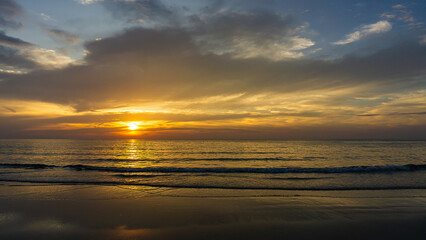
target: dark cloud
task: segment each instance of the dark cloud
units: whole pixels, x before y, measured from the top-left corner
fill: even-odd
[[[276,60],[288,58],[298,58],[304,55],[301,51],[314,45],[313,41],[299,35],[305,33],[308,25],[297,22],[293,17],[276,12],[272,7],[277,4],[273,1],[261,1],[263,2],[234,0],[228,1],[216,0],[205,2],[207,6],[195,11],[183,5],[175,5],[170,2],[166,4],[158,0],[144,0],[126,1],[104,0],[103,4],[114,16],[126,19],[131,22],[137,22],[148,28],[169,27],[178,27],[191,32],[200,47],[203,51],[218,54],[230,54],[238,58],[262,57]]]
[[[22,40],[18,38],[10,37],[0,30],[0,70],[2,68],[20,70],[24,70],[51,69],[59,66],[61,67],[68,64],[72,62],[72,59],[57,53],[54,51],[41,48],[31,43]]]
[[[16,110],[12,109],[14,108],[8,108],[10,107],[3,106],[4,109],[10,112],[16,113]]]
[[[254,94],[263,93],[289,93],[350,87],[368,84],[373,87],[372,92],[390,92],[399,91],[414,84],[423,85],[420,78],[426,74],[426,70],[422,63],[426,62],[426,46],[413,43],[402,44],[365,56],[357,57],[351,56],[336,60],[310,60],[304,59],[288,61],[273,61],[258,58],[246,59],[236,59],[226,55],[203,54],[194,42],[192,33],[182,29],[164,28],[159,30],[147,29],[132,29],[120,35],[87,44],[86,48],[90,53],[85,60],[88,64],[49,71],[35,71],[25,75],[11,77],[0,82],[0,94],[5,97],[21,99],[31,99],[72,105],[82,110],[100,107],[111,102],[117,103],[139,101],[178,100],[238,93]]]
[[[21,22],[17,21],[16,17],[23,12],[23,10],[15,1],[11,0],[3,0],[1,1],[0,2],[0,27],[3,28],[8,29],[8,28],[12,29],[16,29],[21,27],[22,26]]]
[[[268,11],[224,11],[226,12],[193,15],[190,19],[190,28],[202,50],[217,54],[229,54],[235,57],[239,58],[262,57],[277,60],[289,58],[297,58],[304,55],[299,51],[314,45],[314,43],[309,39],[298,36],[303,32],[304,26],[299,24],[293,17],[286,15],[278,14]]]
[[[153,24],[171,24],[176,23],[177,17],[177,10],[165,5],[161,1],[155,0],[144,0],[124,1],[106,0],[102,2],[106,8],[112,12],[114,16],[126,19],[130,22],[135,22]]]
[[[33,44],[29,43],[18,38],[11,37],[6,35],[4,32],[0,31],[0,45],[7,46],[5,47],[23,48],[35,46]]]
[[[18,68],[32,69],[37,67],[37,64],[30,60],[26,57],[20,54],[18,49],[7,47],[1,46],[0,44],[0,67],[9,67]],[[6,75],[4,79],[10,75]]]
[[[415,42],[406,42],[379,51],[371,55],[365,57],[347,56],[342,59],[340,65],[341,66],[340,71],[357,76],[360,78],[365,77],[382,79],[384,78],[400,79],[403,83],[401,77],[410,77],[421,76],[426,74],[426,70],[423,63],[426,62],[426,46],[422,46]]]
[[[3,31],[11,29],[17,29],[21,27],[22,23],[16,18],[25,11],[15,1],[11,0],[2,0],[0,3],[0,68],[17,69],[32,69],[37,68],[37,63],[30,59],[22,53],[21,49],[27,49],[35,46],[35,45],[17,38],[9,36]]]
[[[101,2],[116,16],[125,18],[131,22],[139,22],[142,26],[150,28],[166,27],[171,28],[180,28],[190,32],[202,51],[220,55],[229,54],[238,58],[263,57],[273,59],[297,58],[304,55],[301,51],[315,44],[312,40],[299,36],[306,31],[307,25],[299,23],[293,17],[275,12],[271,9],[267,9],[255,1],[208,1],[207,6],[196,12],[192,12],[188,7],[169,4],[164,4],[158,0],[115,1],[109,0]],[[269,6],[273,6],[273,1],[268,1]]]
[[[426,112],[416,112],[402,113],[394,112],[396,113],[380,114],[362,114],[358,116],[362,116],[368,117],[373,116],[393,116],[400,115],[398,116],[409,115],[426,115]]]
[[[240,37],[254,37],[259,40],[266,37],[276,39],[289,34],[292,33],[295,26],[295,19],[286,15],[281,15],[265,11],[257,12],[229,12],[206,15],[202,14],[198,15],[193,15],[191,18],[191,22],[195,27],[195,32],[199,32],[201,34],[209,34],[211,37],[218,38],[228,39]]]

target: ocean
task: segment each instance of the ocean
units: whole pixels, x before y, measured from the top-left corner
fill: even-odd
[[[136,140],[0,140],[0,182],[9,182],[78,185],[100,185],[141,186],[171,188],[217,189],[306,190],[365,190],[402,189],[426,189],[426,142],[422,141],[158,141]]]
[[[426,239],[426,141],[159,141],[137,140],[0,140],[0,240],[53,239],[113,240],[132,239],[155,240],[164,239],[334,239]]]

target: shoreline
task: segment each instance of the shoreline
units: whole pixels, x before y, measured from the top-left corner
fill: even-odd
[[[183,239],[310,239],[315,238],[344,239],[422,239],[426,233],[426,190],[346,191],[329,191],[323,192],[301,191],[209,190],[149,188],[135,187],[126,188],[110,186],[84,186],[38,185],[25,184],[21,185],[0,185],[0,239]]]

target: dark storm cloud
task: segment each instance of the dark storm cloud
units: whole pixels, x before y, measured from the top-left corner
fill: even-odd
[[[90,53],[86,59],[87,64],[57,70],[35,71],[25,75],[11,77],[0,82],[0,93],[3,97],[39,100],[73,105],[81,110],[99,107],[111,101],[117,102],[129,102],[139,100],[153,101],[158,100],[179,100],[245,92],[247,95],[272,92],[279,93],[289,93],[356,86],[367,83],[375,86],[374,92],[387,92],[400,91],[414,84],[421,85],[425,83],[420,80],[426,73],[423,63],[426,62],[426,46],[415,43],[400,44],[367,56],[357,57],[352,56],[332,61],[328,60],[309,60],[273,61],[259,58],[245,59],[235,59],[226,55],[202,54],[193,39],[193,35],[186,30],[166,28],[161,30],[143,29],[134,29],[113,37],[89,43],[85,46]]]
[[[20,22],[16,20],[16,16],[22,13],[24,11],[23,10],[15,1],[11,0],[1,0],[0,3],[0,28],[5,28],[16,29],[21,27],[22,26],[21,22]]]

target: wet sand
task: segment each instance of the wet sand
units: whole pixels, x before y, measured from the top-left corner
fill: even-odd
[[[5,183],[0,188],[0,239],[315,239],[423,239],[426,235],[426,195],[425,190],[356,191],[253,191],[147,188],[137,187],[91,186],[37,185]]]

